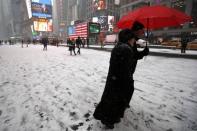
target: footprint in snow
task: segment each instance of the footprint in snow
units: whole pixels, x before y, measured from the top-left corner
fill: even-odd
[[[79,118],[76,112],[70,112],[70,114],[69,115],[73,118],[70,120],[78,120]]]
[[[5,82],[3,82],[0,86],[0,88],[10,83],[7,81]]]
[[[79,124],[75,124],[70,126],[71,129],[75,131],[79,129],[80,126],[84,126],[82,125],[85,123],[81,122]]]

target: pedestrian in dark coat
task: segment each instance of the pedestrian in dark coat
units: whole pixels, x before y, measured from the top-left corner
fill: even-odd
[[[21,40],[22,46],[23,49],[24,40]]]
[[[67,43],[69,48],[70,54],[71,56],[73,51],[74,55],[76,55],[75,50],[75,44],[74,39],[70,40],[68,37]]]
[[[77,53],[80,54],[80,50],[82,43],[82,41],[80,37],[79,36],[76,40],[76,46],[78,49]]]
[[[189,41],[189,39],[186,33],[182,33],[181,38],[181,53],[186,53],[187,44]]]
[[[135,37],[135,41],[133,46],[132,47],[134,54],[134,64],[132,65],[133,67],[131,68],[135,69],[133,71],[134,74],[137,64],[138,60],[142,59],[143,57],[148,55],[149,53],[149,48],[146,46],[143,51],[139,51],[137,50],[137,46],[136,41],[140,39],[142,37],[144,37],[144,25],[141,23],[137,21],[135,22],[134,23],[131,29],[131,30]],[[133,94],[132,92],[130,95],[127,95],[127,106],[130,107],[129,104]]]
[[[133,83],[133,73],[134,69],[132,68],[134,63],[134,53],[132,47],[134,43],[134,35],[129,28],[125,30],[122,30],[119,34],[119,41],[115,47],[113,49],[111,54],[109,70],[105,87],[102,97],[100,102],[96,108],[94,114],[93,114],[95,118],[99,120],[109,128],[111,129],[114,128],[114,123],[120,122],[120,118],[123,117],[124,112],[127,106],[127,95],[129,95],[133,92],[134,88]]]
[[[47,48],[48,42],[49,42],[47,37],[43,37],[41,43],[42,41],[42,43],[44,46],[43,51],[46,50],[47,52]]]
[[[111,54],[109,70],[105,87],[101,100],[96,108],[94,113],[93,116],[98,120],[99,120],[109,128],[114,128],[114,123],[120,122],[120,118],[124,116],[124,112],[126,108],[130,107],[129,104],[134,91],[134,83],[133,76],[137,64],[137,60],[144,58],[142,57],[148,55],[149,51],[148,47],[141,52],[137,51],[136,40],[140,33],[130,29],[124,29],[126,30],[122,30],[119,34],[119,39],[117,44],[113,49]],[[145,27],[141,27],[140,30],[144,28]]]
[[[28,38],[26,47],[28,47],[28,46],[31,42],[30,38],[29,40]]]

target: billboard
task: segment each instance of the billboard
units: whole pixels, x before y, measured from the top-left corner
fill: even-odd
[[[100,32],[100,24],[96,23],[92,23],[90,22],[88,27],[89,33],[90,34],[99,34]]]
[[[115,0],[114,3],[115,5],[119,5],[120,4],[120,0]]]
[[[91,21],[99,23],[101,27],[101,31],[107,31],[109,26],[108,25],[108,16],[100,16],[96,17],[93,17],[93,20]]]
[[[36,20],[33,22],[34,26],[34,30],[36,31],[51,32],[52,30],[52,19],[48,20],[44,19],[39,19],[41,20]]]
[[[94,10],[101,10],[106,9],[106,1],[104,0],[93,0],[93,6]]]
[[[74,26],[68,26],[67,30],[68,29],[67,33],[68,31],[68,35],[70,35],[75,34],[75,30]]]
[[[47,5],[52,5],[52,1],[50,0],[32,0],[32,2],[39,3]]]
[[[47,18],[51,19],[52,17],[52,7],[51,0],[32,0],[31,6],[32,8],[32,16],[36,18]]]

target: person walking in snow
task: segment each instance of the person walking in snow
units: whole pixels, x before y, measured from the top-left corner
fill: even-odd
[[[47,52],[47,48],[48,42],[49,42],[47,37],[43,37],[41,41],[41,42],[43,45],[44,46],[43,51],[46,50]]]
[[[80,37],[79,36],[76,40],[76,46],[78,49],[77,53],[80,54],[80,50],[82,43],[82,41]]]
[[[69,47],[70,54],[71,56],[73,51],[74,55],[76,55],[75,50],[75,44],[74,39],[70,40],[70,38],[68,38],[67,43],[68,47]]]
[[[24,40],[22,38],[21,42],[22,46],[23,49]]]
[[[129,104],[134,91],[134,83],[133,76],[137,64],[137,60],[143,58],[143,55],[144,56],[148,55],[149,51],[147,46],[142,52],[137,52],[136,48],[136,40],[138,36],[143,35],[140,33],[142,29],[143,31],[144,26],[134,24],[134,26],[138,26],[140,27],[135,27],[131,30],[132,29],[125,29],[121,31],[120,32],[118,38],[118,42],[113,49],[111,53],[110,64],[106,83],[104,91],[101,100],[95,110],[93,115],[95,119],[99,120],[108,128],[112,129],[114,128],[114,124],[120,122],[120,118],[124,117],[124,113],[125,109],[130,107]]]
[[[124,114],[124,112],[127,106],[127,99],[126,95],[128,92],[132,92],[133,88],[133,83],[132,79],[134,62],[134,53],[132,47],[134,43],[135,39],[133,34],[130,29],[124,29],[126,30],[122,30],[119,34],[119,40],[118,44],[114,47],[111,53],[110,64],[106,83],[105,87],[101,100],[96,108],[94,113],[93,115],[97,120],[101,120],[102,123],[108,128],[112,129],[114,128],[114,124],[120,122],[120,118],[122,118]]]
[[[181,38],[181,53],[186,53],[187,44],[189,41],[189,39],[186,33],[182,33]]]
[[[28,38],[26,47],[28,47],[28,46],[31,42],[30,38],[29,40]]]

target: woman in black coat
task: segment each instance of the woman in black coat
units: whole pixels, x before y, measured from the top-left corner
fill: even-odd
[[[111,55],[110,62],[109,70],[105,87],[102,97],[100,102],[96,108],[94,114],[93,114],[95,118],[99,120],[109,128],[114,128],[114,123],[119,122],[120,122],[120,118],[123,117],[125,109],[128,107],[128,100],[133,93],[134,89],[133,80],[133,74],[135,69],[132,68],[135,61],[134,60],[134,53],[132,47],[135,41],[134,36],[134,35],[130,29],[124,29],[126,30],[122,30],[119,34],[119,41],[112,51]]]

